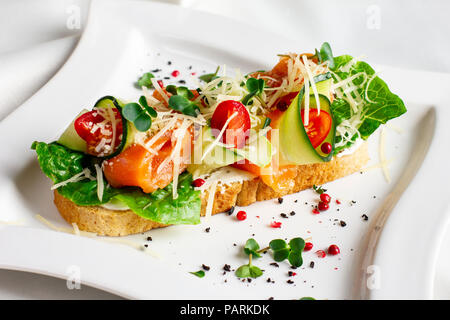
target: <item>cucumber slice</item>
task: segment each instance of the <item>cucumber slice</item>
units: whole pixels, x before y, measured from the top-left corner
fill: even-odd
[[[87,148],[87,146],[86,141],[81,138],[77,133],[74,127],[74,123],[76,119],[82,115],[87,112],[90,112],[86,109],[83,109],[75,118],[71,123],[66,129],[57,141],[57,143],[58,143],[70,149],[75,151],[86,152]]]
[[[223,167],[244,159],[247,159],[251,162],[261,167],[264,167],[270,163],[272,158],[272,146],[268,139],[264,136],[255,137],[251,143],[246,145],[243,149],[232,149],[226,148],[220,145],[216,145],[206,156],[203,160],[201,164],[197,163],[201,157],[215,139],[211,132],[211,128],[207,127],[203,132],[202,139],[202,144],[197,143],[194,145],[202,148],[194,150],[194,161],[188,168],[188,172],[199,172],[206,173],[218,168]]]
[[[95,103],[94,108],[116,108],[118,111],[121,117],[123,131],[122,134],[122,139],[120,144],[112,154],[100,158],[104,159],[108,159],[116,156],[119,154],[134,142],[134,136],[136,132],[134,125],[125,119],[122,113],[122,106],[120,102],[116,98],[112,96],[104,96]]]
[[[291,103],[287,111],[284,113],[280,123],[280,149],[282,156],[282,164],[294,164],[299,165],[326,162],[330,161],[332,157],[334,148],[335,126],[335,121],[330,106],[331,104],[329,99],[330,95],[331,79],[329,74],[324,74],[314,78],[319,95],[320,108],[330,114],[332,119],[332,123],[330,131],[323,142],[331,143],[332,149],[329,154],[322,153],[320,145],[316,148],[313,147],[307,134],[301,116],[301,111],[304,107],[304,87],[299,93],[295,99]],[[310,99],[310,109],[317,108],[315,97],[311,94]]]

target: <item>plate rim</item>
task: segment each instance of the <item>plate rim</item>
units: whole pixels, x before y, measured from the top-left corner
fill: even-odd
[[[84,54],[82,52],[86,39],[89,35],[90,26],[92,25],[96,10],[100,10],[104,6],[115,6],[119,4],[113,3],[102,0],[95,0],[91,3],[88,17],[85,28],[77,45],[67,60],[58,71],[41,89],[28,99],[19,107],[11,113],[4,119],[0,123],[0,128],[4,122],[14,117],[14,114],[25,106],[32,104],[34,100],[43,92],[47,91],[49,87],[63,75],[67,73],[66,70],[71,64],[74,57]],[[200,14],[204,16],[212,16],[223,21],[235,21],[231,19],[219,16],[190,9],[180,8],[177,6],[169,4],[157,3],[145,3],[138,1],[130,0],[128,1],[123,1],[120,6],[126,5],[156,7],[156,9],[160,8],[164,8],[172,10],[189,10],[191,13]],[[426,281],[429,286],[426,289],[425,297],[430,298],[432,288],[436,262],[440,247],[439,246],[434,250],[434,254],[430,254],[431,258],[427,269],[433,268],[432,272],[427,275],[427,280]],[[450,216],[448,212],[444,216],[447,222],[444,224],[440,225],[440,230],[433,240],[434,243],[442,243],[445,231],[445,225],[450,222]],[[87,285],[111,292],[123,296],[128,296],[132,298],[145,298],[145,296],[135,295],[129,295],[125,293],[117,293],[111,288],[98,287],[93,283],[88,283]],[[382,298],[385,293],[380,293],[381,291],[371,293],[371,298]],[[4,226],[5,230],[10,228],[14,229],[14,226]],[[438,76],[438,73],[428,72],[432,75]],[[36,273],[44,273],[42,271],[34,271]],[[435,107],[442,109],[439,104]],[[247,24],[239,22],[240,25],[245,25]],[[34,272],[27,269],[26,272]],[[49,230],[45,232],[55,232]],[[421,71],[411,71],[414,72],[423,72]],[[16,227],[19,228],[27,228],[25,227]]]

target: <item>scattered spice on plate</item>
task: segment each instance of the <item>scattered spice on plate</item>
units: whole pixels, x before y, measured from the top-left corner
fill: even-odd
[[[332,255],[336,255],[340,253],[340,249],[339,248],[337,245],[333,244],[334,245],[330,245],[328,249],[328,254]]]
[[[281,228],[282,223],[280,222],[273,221],[272,223],[271,221],[270,227],[275,228]]]
[[[152,241],[152,237],[148,236],[150,237],[147,237],[147,241]]]
[[[307,242],[306,241],[305,246],[303,250],[303,251],[307,252],[305,251],[309,251],[313,248],[313,244],[311,242]]]
[[[288,218],[288,217],[285,213],[281,213],[280,216],[283,218]]]
[[[231,271],[231,266],[227,264],[225,264],[223,268],[224,271],[229,272]]]
[[[311,267],[309,268],[314,268],[315,264],[314,261],[311,261],[309,265]]]
[[[295,282],[293,281],[289,279],[290,280],[285,281],[289,284],[293,284]]]
[[[293,216],[297,213],[295,211],[291,211],[290,214],[292,216]]]
[[[365,214],[364,214],[360,217],[362,217],[364,221],[368,221],[369,217]]]
[[[275,262],[269,264],[275,267],[279,267],[279,264]]]
[[[317,250],[316,253],[319,258],[324,258],[326,256],[326,252],[323,250]]]
[[[204,264],[202,264],[202,268],[206,271],[209,271],[210,269],[210,267]]]
[[[284,198],[280,197],[277,199],[279,204],[282,204],[283,203],[283,199]]]
[[[227,212],[226,210],[227,215],[229,215],[233,214],[233,213],[235,209],[235,208],[233,205]]]
[[[206,233],[209,233],[210,231],[210,227],[207,227],[205,230]]]
[[[344,227],[347,225],[345,221],[341,220],[340,223],[341,226]]]

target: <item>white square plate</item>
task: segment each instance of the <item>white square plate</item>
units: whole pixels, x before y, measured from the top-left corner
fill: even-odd
[[[58,226],[68,227],[53,206],[49,180],[40,172],[34,151],[29,148],[34,140],[51,142],[82,108],[88,108],[100,97],[108,94],[136,101],[140,93],[133,85],[139,75],[152,69],[161,68],[160,76],[165,76],[175,69],[180,70],[182,78],[195,85],[194,79],[201,73],[213,71],[218,64],[242,68],[243,72],[267,68],[276,63],[276,53],[313,49],[321,43],[302,43],[302,30],[297,41],[280,38],[228,19],[164,4],[137,2],[115,2],[94,0],[92,5],[86,29],[74,53],[57,75],[35,95],[0,124],[0,144],[5,148],[0,154],[0,221],[23,222],[24,226],[0,225],[0,267],[46,274],[63,278],[70,276],[75,267],[80,273],[82,282],[130,298],[187,299],[266,299],[271,296],[281,299],[292,299],[308,296],[319,298],[431,298],[434,267],[441,238],[448,220],[450,171],[442,169],[449,156],[450,113],[446,106],[450,75],[402,70],[389,67],[379,68],[390,88],[404,99],[409,111],[387,128],[386,156],[393,160],[390,166],[391,184],[387,184],[379,168],[353,175],[325,185],[332,197],[341,199],[342,205],[333,204],[330,210],[319,215],[311,215],[311,206],[317,197],[311,190],[285,197],[282,205],[272,201],[259,202],[245,209],[250,217],[239,223],[233,216],[218,215],[196,226],[175,226],[125,238],[141,247],[146,242],[156,257],[123,245],[52,231],[34,217],[39,214]],[[249,283],[240,281],[231,273],[223,274],[222,266],[229,263],[233,269],[247,262],[241,247],[252,236],[262,245],[275,238],[291,238],[297,236],[310,237],[315,246],[313,250],[304,254],[304,264],[294,277],[288,278],[289,265],[281,263],[279,269],[269,265],[273,261],[269,254],[254,262],[266,272],[262,277]],[[341,247],[341,254],[320,259],[314,254],[315,250],[326,248],[333,243]],[[371,164],[378,164],[378,133],[369,140]],[[202,264],[212,267],[201,280],[188,273],[199,270]],[[282,229],[269,228],[272,219],[283,222]],[[284,220],[279,213],[293,211],[297,214]],[[362,221],[361,214],[369,215],[369,222]],[[348,226],[340,227],[339,220],[344,220]],[[315,261],[315,268],[309,268],[310,261]],[[269,276],[276,283],[267,283]],[[153,242],[144,241],[149,235]],[[290,278],[295,284],[286,283]]]

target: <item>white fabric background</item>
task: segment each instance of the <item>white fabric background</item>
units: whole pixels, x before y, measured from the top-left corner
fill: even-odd
[[[450,72],[450,42],[448,38],[450,31],[450,0],[344,0],[338,1],[322,0],[167,0],[188,7],[230,17],[259,27],[261,31],[268,30],[293,38],[302,37],[306,42],[320,44],[324,41],[330,42],[336,54],[351,53],[369,56],[371,61],[381,64],[439,72]],[[88,12],[89,0],[0,0],[0,120],[21,104],[48,81],[70,55],[83,28]],[[7,299],[105,299],[118,297],[83,285],[82,290],[67,290],[65,281],[48,277],[20,272],[0,270],[0,298]],[[443,244],[436,274],[435,298],[450,299],[450,253],[444,249],[450,245],[450,231]],[[67,19],[76,10],[81,10],[81,29],[71,29],[67,27]]]

